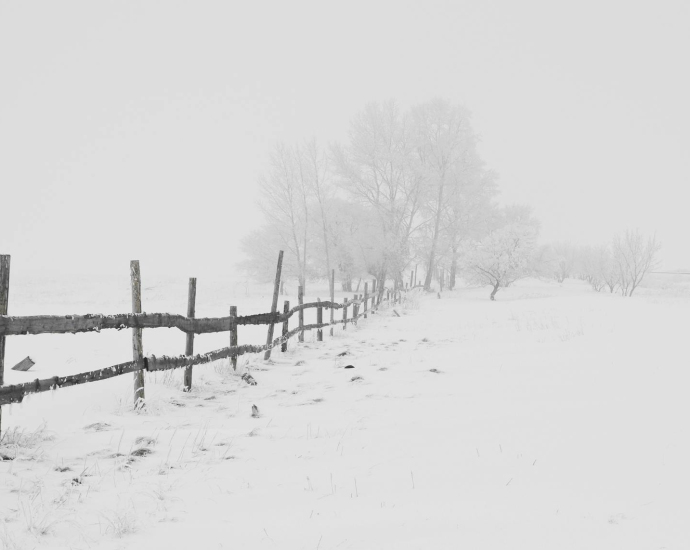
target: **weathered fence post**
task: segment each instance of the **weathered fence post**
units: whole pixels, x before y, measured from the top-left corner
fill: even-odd
[[[347,316],[348,302],[348,298],[346,297],[344,298],[343,307],[343,329],[346,329],[347,323]]]
[[[130,265],[132,300],[132,313],[142,313],[141,296],[141,284],[140,265],[138,260],[131,260]],[[134,405],[135,409],[143,408],[145,404],[145,379],[143,370],[139,370],[134,373]],[[139,361],[144,358],[143,347],[143,330],[140,328],[132,328],[133,346],[133,361]]]
[[[10,255],[0,255],[0,315],[8,315],[8,310],[9,287],[10,269]],[[6,342],[6,336],[0,336],[0,386],[4,385],[4,362]],[[0,437],[2,434],[2,409],[0,406]]]
[[[188,300],[187,317],[191,318],[195,318],[196,278],[189,278],[188,295]],[[183,380],[183,391],[187,392],[191,391],[192,383],[192,377],[193,367],[189,366],[185,368]],[[194,333],[187,333],[186,338],[185,355],[189,356],[193,355],[194,341]]]
[[[317,307],[317,324],[320,324],[319,325],[323,323],[323,309],[321,305],[320,306],[321,302],[320,298],[317,298],[317,302],[320,304]],[[323,339],[323,332],[321,328],[317,328],[317,341],[322,343]]]
[[[368,283],[365,282],[364,287],[364,297],[363,308],[364,316],[363,314],[364,319],[367,319],[368,304],[367,304],[369,296],[368,295]]]
[[[334,291],[335,293],[335,272],[334,268],[331,272],[330,289],[330,300],[333,305],[335,302]],[[334,336],[334,325],[333,327],[334,319],[334,309],[332,306],[330,309],[330,321],[331,325],[330,330],[330,336]]]
[[[274,286],[274,290],[272,302],[271,313],[274,314],[277,312],[277,308],[278,296],[280,288],[281,275],[283,256],[283,252],[282,249],[279,253],[276,275]],[[271,345],[273,339],[274,327],[274,322],[269,324],[267,339],[267,346]],[[264,360],[270,359],[271,349],[269,346],[264,355]]]
[[[300,330],[298,336],[298,340],[300,343],[304,343],[304,334],[303,330],[304,322],[304,310],[300,309],[298,313],[299,325]],[[300,285],[298,288],[298,305],[303,305],[304,301],[303,286]]]
[[[235,320],[237,316],[237,306],[230,306],[229,310],[229,314],[231,318],[230,331],[230,347],[236,347],[238,344],[238,326]],[[230,362],[234,371],[236,371],[237,367],[237,354],[230,357]]]
[[[413,286],[413,281],[414,271],[411,271],[410,276],[409,287],[412,288]]]
[[[376,297],[377,285],[376,278],[372,279],[372,292],[371,305],[372,315],[375,311],[376,307]]]
[[[356,326],[357,324],[357,319],[359,308],[359,304],[355,302],[359,301],[359,297],[356,293],[354,296],[355,303],[353,305],[353,317],[352,321]]]
[[[287,335],[289,331],[289,321],[287,318],[283,321],[282,330],[282,337],[283,339],[281,343],[281,352],[286,352],[288,347],[287,340]],[[284,315],[288,315],[290,308],[290,301],[284,301],[284,306],[283,311]]]

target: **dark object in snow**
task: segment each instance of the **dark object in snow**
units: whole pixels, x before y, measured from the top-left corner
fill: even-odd
[[[28,355],[27,357],[14,366],[13,365],[12,370],[21,371],[28,371],[31,367],[35,365],[35,363]]]
[[[437,293],[438,299],[441,299],[441,294],[439,293],[441,292]]]
[[[0,461],[10,461],[15,459],[7,455],[0,453]]]
[[[301,360],[300,360],[295,363],[295,366],[301,366],[305,364],[305,361]]]
[[[108,429],[112,426],[110,424],[103,422],[97,422],[92,424],[91,424],[84,427],[85,430],[103,431]]]
[[[393,308],[393,312],[397,317],[401,317],[401,315],[394,309]]]
[[[353,382],[359,380],[363,380],[363,377],[359,376],[355,376],[351,378],[352,383]]]
[[[429,372],[436,373],[440,373],[442,372],[435,368],[431,368],[433,369],[429,369]]]
[[[260,416],[259,410],[257,406],[256,405],[252,405],[252,417],[257,418]]]
[[[151,449],[144,447],[136,449],[130,453],[131,456],[138,457],[144,457],[152,453],[153,452]]]
[[[348,354],[348,351],[344,351],[338,354],[336,355],[339,357],[344,356]]]
[[[347,365],[343,368],[347,369],[351,369],[354,368],[354,365]]]
[[[248,384],[251,385],[257,385],[257,383],[255,379],[248,373],[244,373],[241,378]]]

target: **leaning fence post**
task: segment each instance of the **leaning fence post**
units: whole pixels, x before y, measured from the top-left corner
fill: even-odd
[[[8,315],[8,310],[9,287],[10,267],[10,255],[0,255],[0,315]],[[6,336],[0,336],[0,386],[4,385],[4,361],[6,342]],[[2,410],[0,406],[0,437],[2,434]]]
[[[277,312],[277,308],[278,296],[280,288],[281,275],[283,256],[283,252],[282,249],[279,253],[276,275],[274,286],[274,290],[272,302],[271,313],[274,314]],[[265,351],[264,360],[270,359],[271,351],[271,346],[273,338],[274,328],[274,323],[270,322],[269,325],[266,345],[268,349]]]
[[[317,324],[319,325],[323,324],[323,309],[321,305],[321,301],[320,298],[316,298],[319,305],[317,307]],[[319,342],[323,341],[323,332],[321,328],[317,328],[317,341]]]
[[[282,329],[282,333],[281,352],[286,352],[288,347],[287,340],[287,335],[289,331],[289,321],[287,317],[283,322]],[[283,311],[284,315],[288,315],[290,308],[290,301],[284,301],[284,306]]]
[[[363,308],[364,316],[363,314],[364,319],[367,319],[367,314],[368,306],[367,308],[368,294],[368,283],[365,282],[364,287],[364,297]]]
[[[334,268],[331,272],[330,291],[330,300],[333,305],[335,302],[334,292],[335,288],[335,272]],[[334,336],[334,325],[333,327],[334,319],[334,309],[331,305],[330,312],[330,321],[331,325],[330,330],[330,336]]]
[[[299,325],[300,330],[298,336],[298,341],[303,344],[304,341],[304,334],[303,330],[304,322],[304,310],[300,309],[298,313]],[[303,287],[300,285],[298,288],[298,305],[302,306],[304,302]]]
[[[140,265],[138,260],[131,260],[130,265],[132,300],[132,312],[135,314],[142,312],[141,297],[141,284]],[[135,409],[139,409],[145,406],[145,391],[144,387],[145,379],[143,370],[139,370],[134,373],[134,403]],[[143,330],[140,328],[132,328],[133,346],[133,361],[139,361],[144,358],[143,347]]]
[[[238,326],[236,322],[237,312],[237,306],[230,306],[229,310],[229,314],[231,318],[230,325],[230,347],[236,347],[238,344]],[[230,362],[234,371],[237,369],[237,353],[231,355]]]
[[[188,295],[188,300],[187,317],[191,318],[195,318],[196,278],[189,278]],[[191,391],[193,366],[189,366],[185,368],[183,380],[183,391],[187,392]],[[186,340],[185,355],[189,356],[193,355],[194,341],[194,333],[191,332],[186,334]]]
[[[346,329],[347,323],[347,316],[348,302],[348,298],[346,297],[344,298],[343,307],[343,329]]]

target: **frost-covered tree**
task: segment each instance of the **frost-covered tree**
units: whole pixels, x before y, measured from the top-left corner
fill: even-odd
[[[414,153],[409,116],[403,113],[393,100],[381,103],[370,103],[351,121],[348,144],[336,145],[332,151],[333,162],[340,184],[346,193],[354,202],[371,210],[375,214],[376,228],[374,238],[381,256],[376,263],[378,286],[382,291],[387,276],[399,279],[401,271],[408,261],[410,252],[410,239],[420,206],[421,183],[420,176],[414,165]]]
[[[538,233],[538,223],[531,216],[529,209],[522,207],[505,208],[498,217],[488,235],[475,244],[468,252],[464,260],[464,268],[465,276],[471,283],[492,286],[490,299],[495,301],[495,296],[499,289],[507,287],[514,282],[529,275],[532,270],[532,259]]]
[[[435,99],[412,107],[410,116],[412,124],[416,164],[423,190],[422,214],[428,219],[425,225],[428,244],[426,248],[426,276],[424,284],[425,290],[430,290],[433,275],[438,267],[438,260],[442,253],[444,230],[451,204],[448,199],[454,194],[458,196],[460,187],[465,180],[471,178],[476,172],[481,163],[476,149],[477,139],[471,127],[469,111],[444,99]]]
[[[621,293],[624,296],[631,296],[649,271],[658,265],[658,254],[662,245],[656,240],[656,236],[646,237],[637,229],[633,230],[626,230],[623,235],[616,235],[613,240],[612,247],[613,260],[617,268]]]
[[[306,142],[299,152],[303,176],[306,180],[314,203],[317,223],[314,228],[320,233],[321,250],[324,262],[324,276],[330,281],[332,265],[331,256],[331,246],[332,240],[329,233],[329,203],[335,192],[329,177],[329,160],[325,152],[318,145],[317,140],[313,137],[310,141]]]
[[[463,242],[476,241],[487,234],[492,218],[492,213],[495,208],[492,201],[497,192],[496,177],[493,172],[485,170],[484,166],[478,163],[471,170],[465,171],[457,183],[451,187],[443,220],[441,256],[449,267],[449,287],[451,291],[455,286]]]
[[[258,205],[265,218],[265,225],[246,237],[243,248],[247,257],[244,264],[245,268],[256,273],[271,273],[264,265],[266,251],[257,247],[258,241],[271,248],[271,253],[276,254],[279,249],[285,250],[284,266],[286,274],[295,276],[301,286],[305,287],[309,269],[308,254],[312,238],[310,209],[309,204],[311,198],[312,188],[310,184],[309,166],[301,149],[278,143],[270,154],[268,168],[265,174],[259,178],[260,196]]]

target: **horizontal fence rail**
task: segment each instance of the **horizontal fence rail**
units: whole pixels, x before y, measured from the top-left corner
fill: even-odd
[[[0,315],[0,336],[39,334],[58,334],[92,332],[99,332],[106,329],[120,330],[134,328],[140,329],[149,328],[176,328],[186,333],[203,334],[229,331],[233,325],[265,325],[282,323],[300,311],[320,307],[332,309],[341,309],[345,305],[328,301],[301,304],[284,313],[265,313],[233,317],[201,318],[186,317],[178,314],[160,313],[148,313],[103,315],[97,314],[54,316],[12,316]],[[354,304],[362,304],[364,299],[348,301],[348,307]]]

